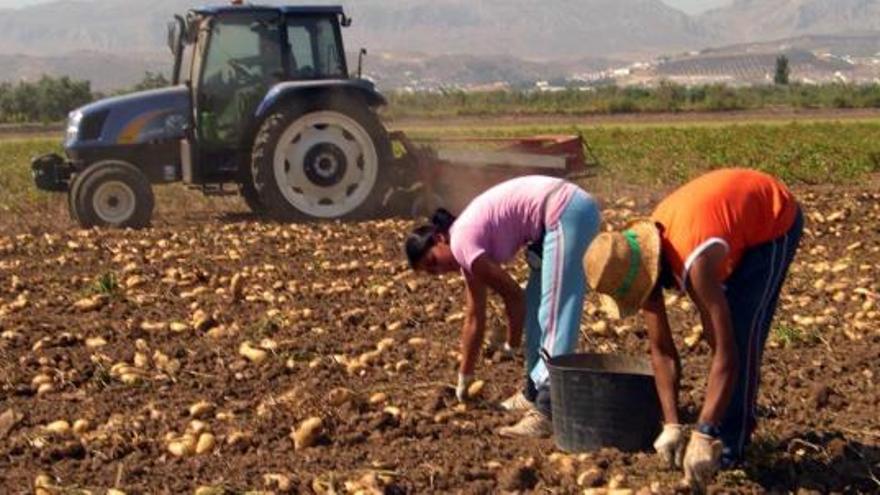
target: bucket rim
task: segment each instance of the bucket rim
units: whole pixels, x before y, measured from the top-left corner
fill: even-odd
[[[623,376],[628,376],[645,377],[654,379],[653,369],[649,360],[641,356],[626,354],[596,353],[573,353],[553,357],[546,361],[547,370],[587,372],[590,372]],[[639,369],[631,368],[626,370],[604,369],[580,366],[557,364],[561,361],[568,361],[579,358],[584,359],[612,359],[617,358],[623,361],[627,361],[631,363],[640,363]]]

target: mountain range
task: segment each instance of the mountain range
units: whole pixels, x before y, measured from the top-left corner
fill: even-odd
[[[717,43],[736,43],[755,42],[806,35],[827,34],[839,34],[880,30],[880,1],[876,0],[736,0],[727,7],[713,10],[704,14],[697,19],[699,24],[714,36]]]
[[[880,31],[880,0],[733,0],[729,5],[692,17],[658,0],[341,0],[356,23],[345,35],[349,50],[367,46],[373,54],[380,53],[424,57],[471,57],[467,60],[517,60],[540,64],[602,59],[641,60],[730,45],[762,42],[814,34],[837,35]],[[143,60],[144,69],[154,69],[165,54],[165,27],[171,16],[203,2],[182,0],[65,0],[0,12],[0,67],[3,79],[30,77],[35,68],[76,68],[83,57],[94,62],[101,59],[116,60],[132,70]],[[264,0],[268,4],[301,3],[290,0]],[[880,46],[860,47],[871,54],[880,52]],[[341,3],[333,0],[305,0],[309,3]],[[100,77],[94,77],[97,87],[104,85]]]

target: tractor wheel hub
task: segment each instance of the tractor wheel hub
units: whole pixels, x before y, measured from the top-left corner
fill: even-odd
[[[339,183],[345,176],[348,166],[347,158],[343,150],[331,143],[321,143],[311,148],[306,155],[304,160],[305,174],[308,180],[314,184],[321,187],[331,187]]]

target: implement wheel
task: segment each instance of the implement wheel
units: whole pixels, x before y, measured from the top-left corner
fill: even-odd
[[[282,221],[353,219],[370,217],[377,213],[387,189],[387,166],[392,155],[388,136],[375,114],[363,103],[348,99],[321,103],[308,107],[288,107],[273,114],[265,120],[255,141],[252,158],[252,174],[260,202],[272,218]]]
[[[149,226],[154,206],[154,197],[149,180],[140,170],[128,163],[112,161],[93,164],[75,179],[71,189],[71,201],[73,217],[83,228],[101,227],[141,229]]]

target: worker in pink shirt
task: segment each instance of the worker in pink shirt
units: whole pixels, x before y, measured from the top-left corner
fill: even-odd
[[[587,287],[581,261],[589,245],[598,232],[601,219],[599,206],[593,197],[575,185],[558,178],[539,176],[526,176],[499,184],[473,200],[457,219],[445,210],[437,210],[430,224],[415,229],[406,240],[405,251],[413,269],[436,275],[460,271],[466,283],[466,314],[461,333],[461,360],[456,394],[460,401],[467,400],[467,390],[473,379],[485,330],[487,288],[503,297],[508,322],[506,346],[518,349],[525,328],[525,356],[526,374],[524,390],[501,403],[506,410],[524,412],[525,416],[515,425],[502,429],[499,433],[506,436],[546,437],[552,434],[549,376],[541,351],[552,357],[576,351],[585,292]],[[531,271],[525,289],[502,267],[525,247]]]

